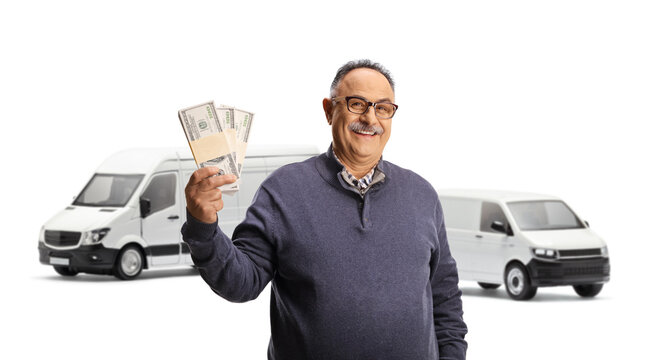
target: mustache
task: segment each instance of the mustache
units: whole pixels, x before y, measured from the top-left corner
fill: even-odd
[[[370,125],[359,121],[348,124],[348,129],[352,131],[365,132],[373,132],[375,136],[376,135],[381,135],[384,133],[384,129],[380,126],[376,125]]]

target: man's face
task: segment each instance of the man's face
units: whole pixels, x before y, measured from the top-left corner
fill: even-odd
[[[391,119],[381,119],[377,117],[372,106],[363,114],[359,115],[348,110],[344,96],[357,96],[374,103],[381,102],[394,102],[394,93],[385,76],[374,70],[366,68],[358,68],[347,73],[337,87],[335,96],[336,102],[329,99],[324,99],[323,104],[328,123],[332,126],[333,142],[333,147],[339,158],[353,164],[366,164],[378,161],[391,134]],[[373,129],[377,130],[370,134]]]

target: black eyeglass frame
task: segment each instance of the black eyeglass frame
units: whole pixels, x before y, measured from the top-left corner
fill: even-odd
[[[374,110],[374,114],[379,118],[384,119],[391,119],[395,114],[399,106],[393,103],[386,101],[378,102],[374,103],[365,98],[358,96],[345,96],[343,97],[332,97],[331,100],[336,102],[340,99],[345,99],[347,109],[352,113],[359,115],[366,114],[371,106],[372,106]],[[389,104],[393,106],[394,110],[390,117],[383,117],[379,116],[376,110],[376,104]],[[350,99],[357,99],[361,100],[367,104],[366,109],[362,112],[355,112],[350,108],[349,103]]]

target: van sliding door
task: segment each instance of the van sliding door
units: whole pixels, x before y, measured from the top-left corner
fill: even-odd
[[[153,176],[140,197],[150,200],[150,211],[148,215],[141,220],[142,226],[142,237],[148,245],[145,250],[147,255],[151,258],[151,265],[160,265],[177,264],[180,259],[180,239],[181,217],[180,210],[177,186],[177,173],[173,172],[163,172]]]

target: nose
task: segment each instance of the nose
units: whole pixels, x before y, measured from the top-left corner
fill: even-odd
[[[368,124],[374,124],[378,122],[377,116],[376,116],[374,107],[373,106],[369,106],[364,113],[360,115],[360,121],[364,122]]]

